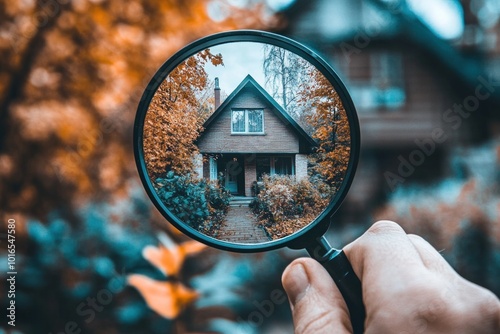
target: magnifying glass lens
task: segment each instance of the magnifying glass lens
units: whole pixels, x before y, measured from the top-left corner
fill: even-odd
[[[280,46],[257,42],[230,42],[205,48],[183,59],[162,79],[147,108],[142,134],[144,158],[148,177],[156,195],[166,212],[182,224],[208,237],[229,243],[244,244],[256,244],[267,243],[290,236],[311,224],[332,204],[344,181],[351,157],[351,127],[343,102],[332,84],[319,69],[301,56]]]

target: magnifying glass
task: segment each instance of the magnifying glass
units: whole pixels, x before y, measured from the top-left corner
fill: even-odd
[[[147,87],[139,104],[134,127],[134,150],[137,167],[144,187],[156,207],[167,220],[190,237],[215,248],[237,252],[258,252],[284,247],[304,249],[324,266],[334,280],[346,301],[355,333],[362,333],[365,316],[360,283],[343,251],[332,248],[324,237],[333,215],[346,195],[354,176],[359,156],[360,134],[356,111],[347,90],[333,69],[318,55],[300,43],[276,34],[260,31],[243,30],[220,33],[203,38],[183,48],[162,65]]]

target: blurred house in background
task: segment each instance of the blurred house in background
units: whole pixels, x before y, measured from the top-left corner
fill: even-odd
[[[500,294],[500,124],[498,115],[500,70],[500,2],[496,0],[258,0],[125,1],[107,0],[103,1],[5,1],[0,12],[0,190],[0,225],[5,231],[8,219],[16,218],[16,333],[65,332],[100,333],[190,333],[197,332],[236,333],[291,333],[293,324],[279,278],[284,268],[299,253],[288,250],[242,255],[194,247],[189,258],[185,257],[188,242],[157,213],[139,183],[130,142],[135,111],[147,83],[158,67],[179,48],[204,35],[231,29],[264,29],[290,36],[318,50],[335,67],[351,93],[361,121],[363,152],[355,180],[345,204],[335,219],[354,224],[334,227],[328,239],[339,247],[356,238],[376,216],[398,220],[409,232],[421,234],[434,245],[461,275]],[[126,284],[132,274],[148,276],[135,286],[151,293],[140,292]],[[0,307],[7,308],[10,302],[1,284]],[[0,257],[7,259],[7,242],[0,243]],[[3,261],[0,279],[5,281],[7,261]],[[278,292],[280,302],[269,305]],[[0,334],[9,331],[0,326]]]
[[[359,115],[362,139],[362,154],[356,177],[343,210],[352,219],[359,219],[356,213],[368,212],[385,200],[385,195],[403,183],[436,181],[446,175],[451,150],[458,144],[466,146],[486,140],[499,133],[498,118],[494,115],[500,101],[500,87],[494,83],[500,79],[500,27],[498,22],[499,8],[490,1],[490,7],[480,7],[479,1],[448,2],[444,6],[442,1],[424,1],[426,8],[422,9],[415,1],[367,0],[317,0],[313,1],[298,1],[286,12],[289,24],[284,33],[315,48],[334,66],[350,92]],[[487,9],[492,6],[498,10],[486,19]]]

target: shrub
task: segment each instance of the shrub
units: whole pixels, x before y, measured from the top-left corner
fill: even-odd
[[[214,237],[218,236],[219,229],[225,218],[225,214],[226,214],[229,208],[230,196],[231,198],[230,192],[228,191],[222,186],[217,182],[207,182],[203,180],[202,182],[206,184],[206,196],[208,200],[208,207],[210,212],[210,216],[205,221],[203,225],[199,230],[203,233],[210,236]]]
[[[190,175],[180,176],[171,171],[163,178],[158,178],[155,182],[155,187],[158,195],[167,208],[176,216],[181,220],[190,226],[206,234],[212,235],[217,233],[218,227],[223,220],[226,213],[229,207],[230,193],[216,182],[208,182],[203,179],[195,179]]]
[[[209,203],[209,208],[212,212],[215,211],[225,213],[227,213],[229,207],[230,197],[231,197],[230,192],[218,183],[208,182],[210,183],[206,183],[206,195],[208,199]]]
[[[17,237],[22,247],[16,250],[22,258],[17,269],[24,273],[16,277],[16,312],[32,316],[21,317],[16,324],[17,333],[57,333],[64,332],[64,323],[76,322],[75,333],[147,333],[156,334],[174,331],[172,322],[151,313],[139,295],[126,286],[126,273],[137,271],[156,277],[158,273],[141,256],[142,248],[156,242],[154,225],[149,223],[155,218],[151,215],[152,207],[140,188],[133,187],[124,198],[116,197],[106,201],[84,202],[81,207],[71,213],[73,220],[68,220],[66,210],[53,210],[44,221],[29,219]],[[80,310],[89,310],[86,298],[93,298],[100,307],[89,322],[89,314],[77,312],[79,305],[86,305]],[[99,302],[100,295],[106,297],[105,305]],[[0,275],[3,283],[7,277]]]
[[[296,182],[293,176],[278,175],[270,176],[265,175],[262,180],[262,184],[259,186],[257,198],[250,205],[254,213],[258,215],[259,219],[268,221],[270,223],[281,223],[291,219],[297,219],[307,216],[316,216],[328,205],[329,196],[325,198],[321,195],[316,186],[306,179]]]
[[[210,214],[206,193],[206,183],[203,181],[197,181],[189,175],[183,176],[176,175],[173,171],[169,171],[165,178],[158,178],[155,182],[155,187],[158,195],[169,211],[181,220],[197,230],[203,224]]]

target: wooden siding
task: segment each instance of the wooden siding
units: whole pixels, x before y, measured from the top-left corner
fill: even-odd
[[[368,73],[376,71],[370,61],[372,54],[385,51],[394,52],[400,55],[402,60],[402,74],[403,86],[406,97],[404,104],[400,107],[394,108],[381,107],[368,109],[356,104],[361,130],[362,145],[364,148],[413,147],[415,139],[430,138],[434,129],[443,127],[442,116],[445,111],[453,106],[454,101],[449,83],[437,73],[431,63],[417,50],[406,50],[400,47],[382,44],[365,49],[359,54],[352,54],[348,68],[343,69],[348,78],[346,86],[351,87],[359,85],[369,85],[371,81],[366,79]],[[336,51],[331,54],[332,59],[343,59],[343,53]],[[452,136],[464,135],[462,133],[456,132]]]
[[[265,104],[265,101],[259,97],[253,89],[244,88],[240,93],[221,113],[214,121],[208,129],[203,133],[198,141],[198,145],[200,152],[205,153],[299,153],[299,139],[292,129],[280,120],[271,110],[269,105]],[[241,135],[231,134],[231,108],[264,108],[264,135]]]

